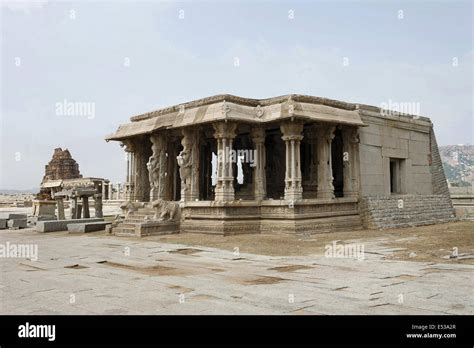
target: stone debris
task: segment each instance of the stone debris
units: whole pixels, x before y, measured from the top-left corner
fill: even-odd
[[[8,213],[3,213],[1,214],[0,215],[0,229],[5,229],[7,228],[11,229],[15,229],[26,228],[28,223],[26,214]]]

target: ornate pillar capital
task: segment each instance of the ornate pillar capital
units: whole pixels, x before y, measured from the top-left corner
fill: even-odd
[[[302,140],[302,136],[301,134],[303,130],[303,123],[298,121],[285,121],[287,122],[283,122],[280,126],[280,129],[283,135],[283,140],[286,140],[285,137],[301,137]],[[288,139],[288,140],[292,140],[293,139]]]
[[[230,139],[234,139],[236,135],[237,123],[231,122],[226,122],[222,121],[220,122],[216,122],[212,124],[215,131],[213,136],[217,139],[224,139],[222,138]]]
[[[265,129],[262,127],[253,127],[250,132],[251,139],[254,144],[263,144],[265,141]]]
[[[125,139],[120,143],[121,147],[123,147],[125,152],[135,152],[135,146],[134,142],[130,139]]]

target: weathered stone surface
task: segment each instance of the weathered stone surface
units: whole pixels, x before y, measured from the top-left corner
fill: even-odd
[[[79,223],[96,222],[100,222],[104,220],[103,218],[92,218],[88,219],[77,219],[65,220],[43,221],[38,221],[36,227],[36,231],[42,233],[46,232],[63,231],[67,230],[67,226],[70,224]]]
[[[8,220],[8,227],[11,228],[26,228],[27,226],[27,219],[25,218],[23,219],[12,219]]]
[[[416,261],[387,260],[386,256],[391,255],[383,241],[366,244],[364,261],[345,258],[328,258],[321,254],[280,257],[249,254],[241,250],[238,257],[234,251],[192,245],[168,244],[153,240],[131,240],[102,235],[98,236],[77,234],[62,238],[52,235],[33,234],[28,230],[15,231],[7,230],[0,235],[5,240],[15,240],[19,243],[32,243],[41,245],[38,261],[21,260],[13,258],[2,258],[2,315],[62,314],[140,314],[144,315],[183,314],[279,314],[372,315],[415,314],[472,315],[474,311],[471,276],[474,266],[467,264],[435,264]],[[69,298],[71,293],[76,293],[76,304],[70,304]],[[123,257],[123,249],[131,248],[131,257]],[[184,249],[192,249],[193,254],[183,253]],[[143,272],[162,276],[151,276]],[[288,268],[300,266],[294,270]]]
[[[69,233],[84,233],[105,230],[105,229],[107,225],[111,225],[111,222],[89,222],[87,223],[78,223],[68,224],[67,227]]]

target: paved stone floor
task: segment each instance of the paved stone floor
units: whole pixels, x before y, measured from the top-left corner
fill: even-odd
[[[473,265],[428,263],[384,260],[383,255],[392,252],[372,242],[365,245],[365,260],[327,258],[322,255],[298,257],[274,257],[230,252],[222,250],[108,236],[101,233],[82,235],[70,235],[64,232],[40,234],[30,230],[0,230],[0,243],[38,244],[38,261],[15,258],[0,258],[0,314],[330,314],[474,314],[474,300],[472,294],[474,284]]]

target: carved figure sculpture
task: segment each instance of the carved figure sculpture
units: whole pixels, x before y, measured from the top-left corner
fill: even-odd
[[[158,199],[152,202],[152,206],[155,210],[154,220],[158,220],[162,221],[165,220],[174,220],[175,215],[178,209],[178,204],[174,202],[168,201],[166,201],[162,199]]]

